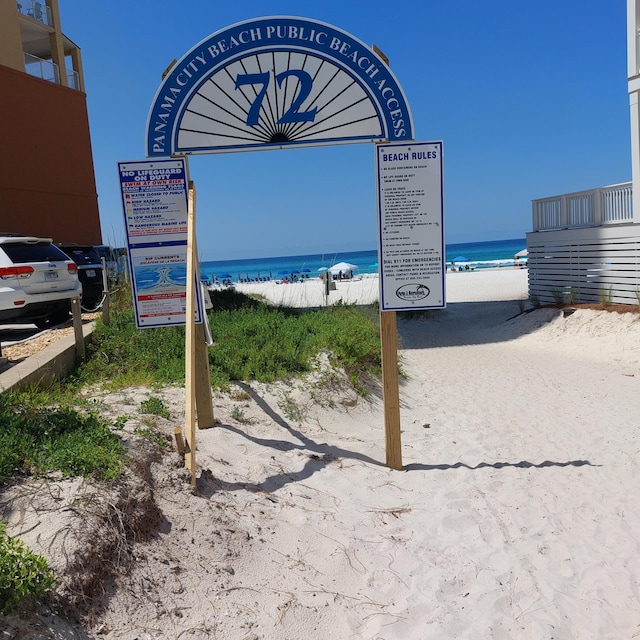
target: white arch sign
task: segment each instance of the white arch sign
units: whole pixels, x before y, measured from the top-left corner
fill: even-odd
[[[195,45],[171,69],[158,89],[149,113],[146,131],[146,152],[148,157],[164,157],[176,154],[200,154],[381,141],[397,142],[413,140],[414,136],[412,115],[403,91],[390,69],[369,47],[353,36],[331,25],[305,18],[280,16],[254,19],[236,24],[216,32]]]

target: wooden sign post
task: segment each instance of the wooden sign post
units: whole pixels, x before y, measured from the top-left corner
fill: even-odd
[[[194,182],[189,180],[188,193],[187,234],[187,266],[185,337],[185,437],[186,443],[183,447],[186,467],[191,471],[191,483],[194,487],[196,483],[196,418],[198,429],[211,428],[215,423],[210,380],[210,372],[204,325],[206,318],[202,318],[202,323],[195,324],[196,298],[195,287],[198,286],[199,276],[196,272],[197,260],[197,245],[195,231],[196,192]],[[180,439],[176,438],[180,450]]]
[[[380,311],[383,394],[386,453],[386,463],[388,467],[398,470],[402,470],[401,430],[400,419],[398,366],[397,343],[397,323],[395,311]]]
[[[71,300],[71,306],[75,339],[75,354],[76,362],[84,362],[86,359],[85,343],[82,323],[81,306],[80,297],[76,297]]]
[[[213,427],[215,422],[210,376],[210,370],[204,324],[206,316],[201,323],[196,324],[195,329],[195,396],[197,425],[198,429],[204,429]]]
[[[196,473],[195,400],[194,383],[196,370],[195,341],[195,265],[196,261],[195,224],[195,184],[189,180],[188,191],[187,238],[186,291],[185,346],[185,394],[186,398],[185,411],[185,436],[186,440],[185,455],[185,464],[191,473],[191,485],[196,486]]]

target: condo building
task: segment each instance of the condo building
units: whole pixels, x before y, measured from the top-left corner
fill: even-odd
[[[102,240],[80,48],[62,33],[58,0],[0,0],[0,233],[19,233],[53,238],[55,242],[72,242],[80,244],[100,244]]]

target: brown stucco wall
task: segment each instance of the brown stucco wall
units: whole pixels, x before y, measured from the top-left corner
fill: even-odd
[[[0,65],[0,184],[0,231],[12,231],[52,238],[56,241],[99,244],[102,240],[85,94],[8,68]]]
[[[17,12],[16,2],[9,0],[0,0],[0,63],[9,67],[20,70],[24,70],[24,60],[20,26]]]

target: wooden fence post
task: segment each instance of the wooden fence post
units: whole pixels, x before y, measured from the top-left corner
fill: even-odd
[[[76,362],[84,362],[86,359],[85,345],[82,324],[81,306],[79,297],[76,297],[71,300],[71,307],[72,311],[75,340],[75,346]]]

